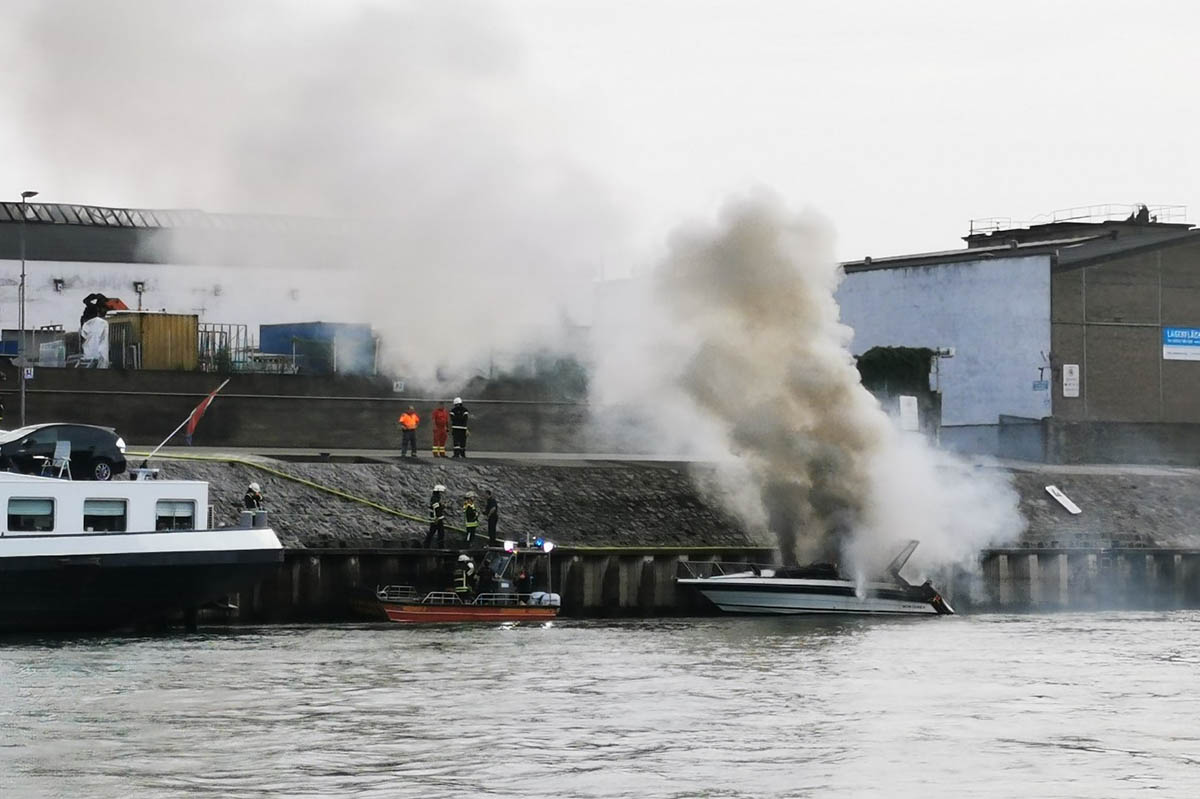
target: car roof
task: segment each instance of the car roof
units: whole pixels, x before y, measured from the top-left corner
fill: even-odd
[[[54,422],[50,423],[41,423],[27,426],[8,431],[0,432],[0,442],[4,442],[27,435],[42,429],[53,427],[70,427],[85,428],[93,430],[98,430],[116,434],[115,428],[80,423],[60,422]]]

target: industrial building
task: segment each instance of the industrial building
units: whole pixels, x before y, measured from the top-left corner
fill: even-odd
[[[941,443],[962,451],[1046,461],[1200,462],[1200,231],[1187,223],[1181,206],[1091,206],[1057,212],[1040,221],[1024,224],[995,219],[973,221],[964,249],[865,259],[844,264],[845,278],[838,292],[843,321],[854,329],[853,350],[857,354],[877,346],[921,347],[937,351],[930,386],[941,394]]]
[[[848,261],[837,297],[857,355],[876,347],[925,348],[934,351],[929,388],[938,401],[923,404],[922,418],[945,446],[962,451],[1053,462],[1107,461],[1200,463],[1200,235],[1179,206],[1098,206],[1059,212],[1027,224],[1007,219],[974,220],[961,249]],[[55,366],[70,357],[56,345],[77,329],[83,298],[95,292],[122,299],[129,309],[112,317],[112,364],[118,368],[228,371],[234,358],[233,371],[373,374],[380,360],[376,342],[368,326],[348,323],[365,317],[354,292],[329,290],[330,280],[354,281],[354,267],[342,264],[339,248],[358,231],[348,222],[56,204],[3,202],[0,206],[0,280],[9,299],[0,304],[0,325],[10,339],[19,326],[17,293],[25,252],[26,328],[32,331],[27,353]],[[55,391],[84,390],[73,377],[53,376]],[[403,384],[389,381],[369,391],[381,401]],[[35,391],[51,391],[49,373]]]
[[[46,367],[69,364],[73,331],[78,329],[84,298],[96,293],[121,300],[127,309],[112,314],[111,365],[122,368],[227,371],[231,365],[246,371],[373,374],[377,367],[377,344],[368,325],[339,321],[363,318],[354,292],[329,291],[331,279],[353,280],[353,270],[336,257],[339,237],[353,234],[352,223],[284,217],[214,214],[193,210],[122,209],[68,204],[0,202],[0,285],[7,287],[10,300],[0,304],[0,326],[11,345],[19,327],[18,297],[23,255],[26,285],[25,320],[28,357]],[[314,321],[314,313],[338,322]]]

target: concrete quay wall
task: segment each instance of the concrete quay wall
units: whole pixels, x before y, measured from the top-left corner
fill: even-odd
[[[1200,608],[1200,552],[1138,549],[1125,550],[1071,549],[1034,551],[1017,549],[983,552],[978,571],[957,571],[936,584],[959,612],[1030,612],[1067,610]],[[291,549],[276,574],[235,599],[237,622],[259,623],[369,620],[375,587],[390,584],[412,584],[420,590],[439,589],[458,552],[449,550],[329,550]],[[707,615],[716,611],[694,591],[676,586],[682,562],[770,563],[776,560],[774,551],[762,548],[562,548],[549,557],[551,588],[562,595],[564,617],[641,617]]]
[[[964,579],[957,581],[956,589],[962,599],[958,604],[965,608],[981,611],[1025,611],[1131,609],[1146,610],[1200,607],[1200,552],[1193,550],[1153,549],[1114,549],[1000,550],[986,553],[981,561],[981,571],[972,584]]]
[[[257,586],[232,598],[237,622],[276,623],[370,620],[375,588],[391,584],[414,585],[420,592],[447,589],[446,580],[458,555],[458,550],[331,550],[289,549],[278,571]],[[713,612],[702,597],[674,585],[682,561],[771,562],[775,552],[761,547],[689,550],[632,547],[557,550],[548,558],[551,589],[562,596],[563,615],[581,617],[695,615]],[[539,575],[539,588],[545,588],[543,575]]]

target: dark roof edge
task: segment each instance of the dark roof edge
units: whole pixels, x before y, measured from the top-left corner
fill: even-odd
[[[1093,265],[1102,262],[1124,257],[1137,255],[1147,252],[1182,245],[1200,240],[1200,230],[1194,229],[1181,235],[1168,238],[1163,238],[1125,249],[1110,250],[1074,260],[1065,251],[1059,259],[1057,272],[1068,271]]]
[[[975,248],[941,253],[931,253],[894,256],[876,259],[842,262],[840,265],[847,274],[896,268],[908,268],[967,262],[995,260],[999,258],[1020,258],[1053,255],[1063,244],[1029,245],[1018,247]]]

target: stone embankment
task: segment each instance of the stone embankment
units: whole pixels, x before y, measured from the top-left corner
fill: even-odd
[[[262,486],[272,523],[286,546],[320,548],[408,547],[423,540],[428,526],[272,473],[276,471],[424,519],[432,487],[439,482],[447,487],[448,525],[462,526],[462,500],[467,491],[475,491],[482,511],[484,492],[492,489],[500,504],[500,537],[544,536],[563,546],[663,546],[686,547],[771,545],[746,533],[738,522],[699,494],[685,466],[596,462],[555,466],[493,460],[425,459],[392,463],[293,463],[255,457],[268,471],[251,465],[213,460],[165,460],[157,463],[163,478],[204,480],[210,484],[210,499],[218,523],[236,523],[246,485],[253,480]],[[447,529],[447,546],[462,542],[462,533]]]
[[[1158,548],[1200,550],[1200,470],[1180,467],[1085,465],[1068,466],[1020,463],[1008,466],[1027,528],[1019,545],[1031,548]],[[1072,515],[1046,492],[1047,485],[1054,485],[1081,509],[1080,514]]]
[[[769,546],[774,542],[757,538],[697,488],[688,465],[592,461],[552,465],[487,459],[466,461],[424,459],[391,463],[295,463],[255,457],[247,458],[271,471],[242,463],[213,460],[167,460],[159,463],[164,477],[208,481],[218,523],[235,524],[246,485],[253,480],[263,487],[272,520],[286,546],[321,548],[409,547],[425,537],[428,498],[434,483],[445,484],[450,511],[448,525],[462,526],[461,502],[467,490],[476,492],[482,510],[484,490],[491,489],[500,502],[501,536],[543,535],[564,546],[630,546],[653,547]],[[1017,492],[1027,527],[1020,541],[1006,545],[1029,548],[1151,548],[1200,549],[1200,471],[1186,468],[1134,466],[1051,466],[1017,463],[1003,466]],[[337,496],[271,472],[278,472],[363,499],[416,518],[410,519]],[[1070,514],[1045,491],[1047,485],[1056,485],[1083,510],[1079,515]],[[463,534],[448,528],[447,544],[454,547]]]

